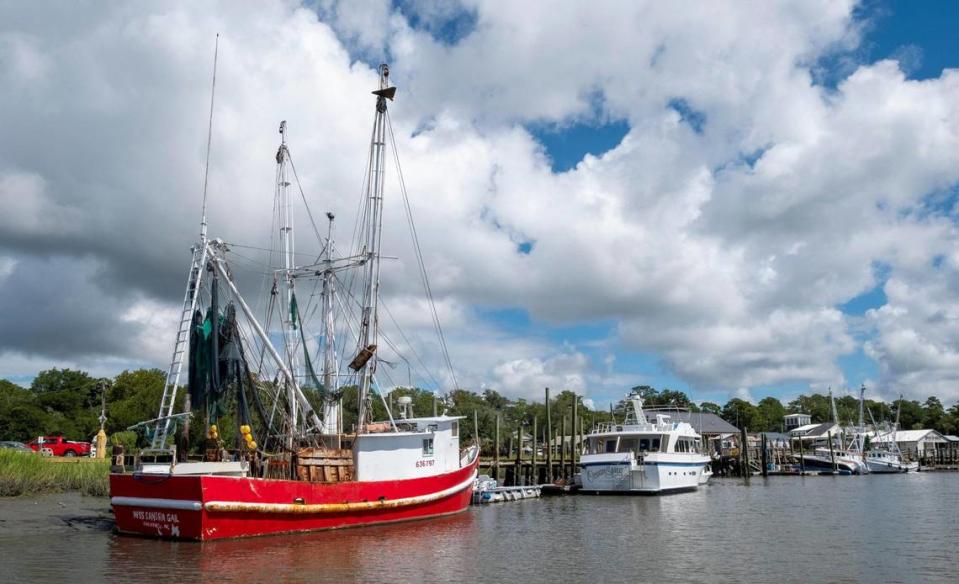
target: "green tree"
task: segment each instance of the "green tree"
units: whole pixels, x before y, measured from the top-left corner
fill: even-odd
[[[722,415],[722,407],[718,404],[711,402],[702,402],[699,407],[702,412],[707,413],[711,413],[717,415]]]
[[[942,403],[936,396],[929,396],[926,401],[923,408],[923,427],[935,429],[940,432],[945,432],[944,423],[946,420],[946,413]]]
[[[157,417],[165,381],[165,373],[158,369],[141,369],[133,371],[124,371],[116,376],[108,393],[107,433],[120,432],[137,423]],[[181,411],[185,393],[185,389],[178,392],[176,410]]]
[[[100,398],[96,379],[85,372],[54,368],[39,373],[32,383],[30,389],[37,397],[38,404],[49,414],[44,421],[46,426],[38,431],[47,434],[61,434],[70,439],[89,440],[98,429]]]
[[[787,407],[788,413],[804,413],[810,415],[812,423],[823,423],[832,420],[831,408],[828,396],[819,394],[813,394],[811,395],[801,395],[790,402]]]
[[[44,408],[39,405],[36,395],[29,390],[6,380],[0,380],[0,440],[7,440],[28,441],[43,433],[48,415]]]
[[[744,428],[750,431],[758,430],[760,425],[758,410],[756,406],[740,398],[733,398],[723,407],[722,416],[729,423],[739,428]]]
[[[899,414],[900,428],[904,430],[917,429],[921,429],[924,417],[924,411],[922,406],[918,401],[901,399],[893,402],[893,410],[900,409]]]
[[[765,431],[772,432],[781,430],[784,422],[784,417],[786,414],[786,409],[778,399],[770,396],[762,399],[756,406],[757,414],[756,419],[757,431]]]

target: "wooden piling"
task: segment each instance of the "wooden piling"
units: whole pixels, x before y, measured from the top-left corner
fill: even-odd
[[[748,439],[746,426],[741,429],[741,437],[739,462],[740,470],[740,476],[747,477],[749,476],[748,459]]]
[[[508,458],[512,456],[513,443],[513,439],[511,436],[508,441],[508,449],[507,456]],[[513,474],[513,478],[512,485],[514,486],[517,484],[516,479],[515,467],[514,466]]]
[[[546,453],[546,478],[545,482],[549,484],[553,483],[552,454],[552,448],[553,446],[551,442],[553,433],[551,423],[550,392],[549,388],[545,387],[545,394],[546,420],[546,434],[547,438],[546,442],[547,446]]]
[[[530,471],[532,481],[529,483],[533,485],[537,484],[537,442],[538,438],[537,434],[538,430],[537,425],[537,418],[534,414],[533,419],[533,426],[531,440],[532,449]]]
[[[522,484],[522,426],[523,428],[522,422],[518,422],[517,427],[517,443],[518,445],[516,453],[515,469],[514,474],[516,477],[516,482],[514,486],[518,486]]]
[[[494,458],[493,479],[499,481],[500,451],[500,414],[498,411],[495,418],[494,445]]]
[[[805,472],[804,451],[804,447],[801,435],[797,438],[799,439],[800,463],[800,472],[804,474]]]
[[[834,474],[838,470],[835,458],[833,443],[832,438],[832,432],[827,432],[829,444],[830,454],[832,467]]]
[[[761,433],[761,451],[762,477],[768,477],[768,465],[767,438],[766,433]]]
[[[577,456],[576,451],[577,450],[576,446],[577,442],[576,438],[578,426],[578,396],[573,392],[572,415],[572,437],[570,459],[570,479],[576,473],[576,460]]]
[[[478,424],[478,415],[477,410],[474,409],[474,414],[473,418],[474,424],[474,439],[476,444],[479,451],[478,454],[482,449]]]
[[[566,462],[566,444],[567,418],[563,416],[561,424],[560,453],[560,473],[563,479],[567,480],[568,478]]]

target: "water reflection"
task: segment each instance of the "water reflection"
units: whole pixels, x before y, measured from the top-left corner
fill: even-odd
[[[103,500],[82,500],[88,508],[64,509],[58,501],[0,501],[0,548],[4,568],[0,581],[25,582],[283,582],[626,582],[902,582],[952,582],[954,556],[959,547],[959,474],[924,473],[915,475],[751,479],[748,485],[738,480],[718,480],[697,492],[661,497],[578,496],[517,502],[471,509],[465,513],[436,520],[309,534],[199,543],[171,542],[117,536],[90,523],[65,521],[60,515],[104,514]],[[46,516],[36,508],[52,509]]]
[[[303,534],[198,543],[158,541],[140,538],[114,536],[110,538],[110,562],[105,578],[109,583],[146,579],[156,574],[157,563],[144,558],[161,558],[172,579],[194,580],[198,575],[205,581],[228,582],[315,582],[319,581],[356,582],[382,581],[386,575],[400,580],[439,581],[450,579],[467,579],[479,569],[473,551],[476,545],[473,513],[465,513],[435,520]]]

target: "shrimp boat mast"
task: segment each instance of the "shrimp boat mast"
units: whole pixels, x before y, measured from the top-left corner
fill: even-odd
[[[333,215],[328,213],[329,226],[321,254],[312,263],[297,266],[288,170],[296,174],[288,146],[286,122],[280,124],[281,143],[276,155],[276,207],[283,266],[273,272],[265,323],[241,294],[231,264],[231,244],[207,237],[205,190],[199,243],[194,248],[173,354],[157,418],[136,425],[148,432],[151,448],[141,451],[141,462],[133,473],[111,472],[110,491],[118,532],[174,539],[203,540],[319,530],[434,517],[463,511],[469,503],[478,460],[478,447],[459,448],[459,416],[412,417],[407,399],[395,419],[377,385],[381,252],[386,144],[392,134],[387,109],[397,89],[389,84],[389,67],[381,64],[367,174],[360,246],[349,255],[337,257],[333,242]],[[346,300],[336,294],[340,272],[361,272],[364,287],[359,297],[356,349],[344,373],[337,366],[337,330],[341,332],[352,311],[341,309]],[[297,283],[312,280],[322,287],[322,382],[314,371],[302,311],[297,300]],[[199,461],[184,461],[186,446],[179,427],[198,411],[204,412],[206,436]],[[342,390],[346,379],[357,387],[357,420],[352,433],[343,434]],[[188,393],[183,412],[176,412],[183,362],[188,362]],[[374,421],[373,393],[378,393],[388,420]],[[206,316],[199,308],[208,300]],[[234,433],[232,446],[225,435]],[[280,337],[284,347],[273,346]]]

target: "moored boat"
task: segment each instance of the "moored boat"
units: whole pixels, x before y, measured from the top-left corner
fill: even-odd
[[[469,504],[479,460],[477,445],[460,450],[460,417],[445,414],[414,418],[409,399],[400,399],[396,417],[377,383],[377,364],[382,362],[378,312],[385,153],[392,134],[386,108],[397,90],[389,84],[389,68],[382,64],[369,154],[362,218],[352,254],[337,257],[332,237],[333,214],[320,258],[306,266],[296,264],[288,166],[292,166],[284,121],[280,126],[282,141],[276,155],[276,190],[274,226],[278,227],[283,265],[268,272],[265,326],[240,292],[230,265],[231,244],[206,237],[206,193],[199,242],[194,247],[181,317],[158,417],[135,426],[146,432],[152,448],[141,453],[139,466],[132,473],[118,472],[110,474],[110,499],[119,533],[178,539],[204,540],[330,529],[435,517],[463,511]],[[296,282],[306,281],[321,292],[319,331],[303,332],[309,325],[297,305]],[[204,460],[185,461],[187,432],[176,429],[200,411],[204,418],[207,439],[199,450]],[[353,432],[343,432],[343,397],[346,384],[356,389],[357,414]],[[184,362],[190,373],[184,411],[175,412]],[[322,380],[314,373],[310,348],[314,341],[323,357]],[[335,340],[349,333],[355,336],[355,352],[338,351]],[[374,395],[382,404],[379,421],[374,421]],[[361,273],[344,284],[340,272]],[[337,294],[343,286],[354,307]],[[438,319],[430,297],[429,304],[434,319]],[[362,290],[349,290],[354,281]]]
[[[697,489],[699,485],[709,481],[708,465],[711,459],[703,453],[701,437],[688,422],[672,421],[668,413],[655,412],[654,422],[647,420],[641,396],[634,393],[627,398],[627,416],[623,423],[606,423],[598,425],[586,438],[586,450],[579,459],[583,493],[638,493],[653,494]]]

